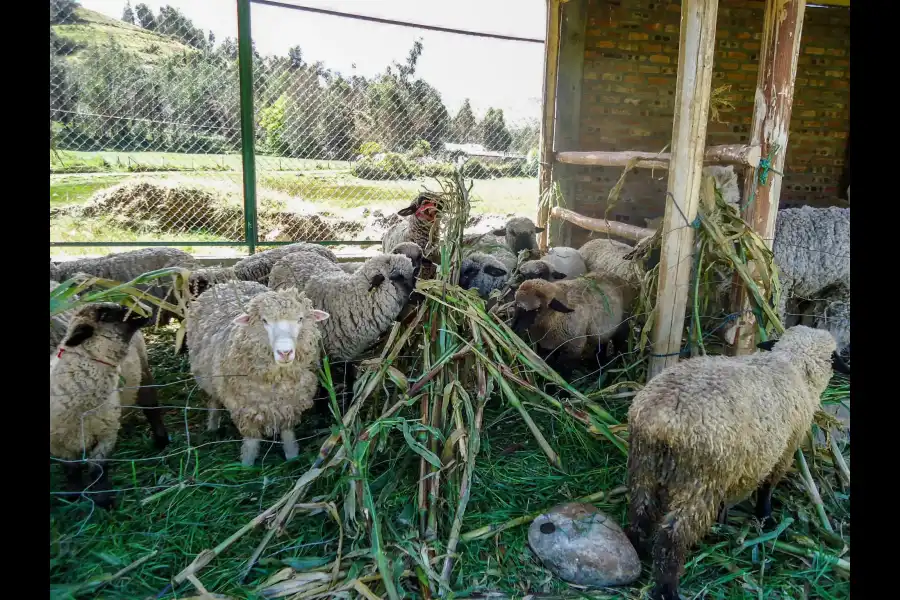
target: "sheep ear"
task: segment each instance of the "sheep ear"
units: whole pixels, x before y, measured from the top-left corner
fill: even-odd
[[[370,291],[380,286],[385,280],[385,276],[379,272],[371,279],[370,284]]]
[[[409,216],[415,213],[417,209],[417,204],[413,202],[413,204],[405,208],[398,211],[397,215],[405,217],[405,216]]]
[[[491,234],[495,236],[502,237],[506,236],[506,231],[505,226],[504,228],[496,229],[491,231]]]
[[[566,278],[566,274],[565,274],[555,270],[551,272],[551,277],[554,279],[559,280],[564,279]]]
[[[850,367],[840,356],[837,352],[833,352],[832,357],[832,367],[834,371],[846,375],[850,376]]]
[[[94,335],[94,326],[87,324],[78,324],[73,330],[70,336],[65,340],[64,345],[68,347],[76,347]]]
[[[534,233],[543,233],[545,230],[545,228],[543,227],[535,227],[534,229]]]
[[[242,313],[233,320],[233,323],[240,326],[244,326],[248,324],[250,318],[248,314]]]
[[[568,307],[555,298],[550,301],[549,306],[552,309],[558,312],[565,313],[571,313],[575,311]]]
[[[771,351],[778,340],[772,339],[773,340],[768,340],[757,344],[757,348],[761,350],[767,351]]]
[[[505,276],[508,274],[506,270],[496,266],[492,265],[485,265],[483,268],[484,272],[494,277],[500,277]]]
[[[535,323],[537,316],[537,310],[528,311],[520,307],[516,307],[512,327],[513,330],[518,333],[522,333],[529,328]]]
[[[330,314],[324,311],[315,309],[311,311],[312,318],[313,316],[314,321],[319,322],[323,321],[329,318]]]

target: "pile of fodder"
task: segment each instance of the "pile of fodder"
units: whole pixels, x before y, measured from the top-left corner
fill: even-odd
[[[219,185],[207,185],[187,179],[157,179],[135,178],[99,191],[85,205],[66,207],[51,212],[51,219],[62,216],[102,220],[116,227],[132,231],[175,234],[194,233],[208,233],[227,239],[242,239],[244,232],[244,211],[240,188],[226,189]],[[260,240],[270,241],[301,240],[316,241],[339,239],[354,235],[363,229],[363,223],[323,214],[293,212],[284,209],[283,200],[264,197],[259,201],[258,226]]]

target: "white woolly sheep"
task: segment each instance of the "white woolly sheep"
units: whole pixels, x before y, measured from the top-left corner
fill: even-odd
[[[492,255],[481,252],[473,252],[463,259],[460,272],[459,285],[464,289],[475,289],[481,298],[487,299],[493,290],[500,289],[505,286],[509,278],[510,273],[504,264]]]
[[[325,350],[331,360],[351,361],[377,341],[388,329],[408,303],[415,287],[412,262],[407,256],[400,254],[383,254],[370,258],[355,273],[349,274],[319,257],[302,253],[296,253],[283,258],[272,270],[270,285],[277,290],[292,285],[304,292],[316,308],[328,312],[331,316],[322,326]]]
[[[429,267],[433,265],[432,261],[425,257],[422,250],[419,245],[413,242],[402,242],[393,248],[392,254],[401,254],[409,257],[413,264],[415,277],[419,276],[422,266]],[[355,261],[353,262],[339,263],[339,267],[346,273],[351,274],[360,268],[364,263],[364,261]]]
[[[631,245],[607,238],[598,238],[586,242],[578,251],[582,257],[588,272],[599,273],[614,275],[623,279],[633,286],[639,286],[644,274],[644,269],[640,263],[626,258],[634,249]]]
[[[491,233],[486,233],[482,234],[468,234],[464,236],[463,241],[462,254],[464,259],[475,253],[479,253],[491,256],[500,262],[509,273],[513,273],[516,269],[519,262],[517,255],[507,246],[504,239]]]
[[[597,350],[615,337],[614,346],[622,347],[627,331],[625,313],[633,299],[634,292],[628,284],[620,278],[610,274],[589,273],[576,279],[553,282],[535,279],[522,282],[515,294],[515,316],[512,329],[522,334],[527,330],[531,339],[544,351],[552,353],[558,350],[557,361],[564,372],[570,372],[574,361],[581,358],[587,350]]]
[[[192,298],[196,298],[207,289],[216,284],[234,280],[247,281],[254,281],[267,286],[269,274],[275,263],[283,257],[296,252],[312,252],[337,264],[337,257],[330,249],[319,244],[299,242],[260,252],[247,257],[237,262],[230,267],[215,267],[198,269],[190,274],[189,285]]]
[[[566,274],[556,270],[547,260],[529,260],[522,263],[519,267],[517,273],[517,280],[520,282],[535,279],[539,279],[547,281],[553,281],[566,279]]]
[[[105,462],[114,449],[121,423],[123,406],[140,405],[150,425],[156,449],[163,449],[169,442],[158,404],[143,338],[138,330],[149,322],[148,318],[139,316],[126,308],[112,303],[96,303],[82,306],[73,313],[61,347],[50,357],[50,454],[62,460],[69,491],[80,491],[82,487],[83,456],[87,456],[90,476],[97,492],[93,499],[99,506],[110,507],[114,499],[109,482],[109,464]]]
[[[801,440],[808,432],[833,369],[849,373],[849,369],[837,355],[833,337],[824,331],[799,326],[786,330],[779,340],[758,345],[770,351],[739,357],[710,356],[690,359],[672,366],[648,382],[633,400],[628,417],[629,438],[628,483],[630,494],[629,537],[643,556],[652,546],[655,586],[650,596],[658,600],[678,599],[678,581],[687,550],[703,536],[719,512],[721,518],[728,506],[743,499],[757,489],[757,516],[765,520],[770,516],[772,490],[788,470]]]
[[[585,261],[579,251],[574,248],[562,246],[558,246],[549,249],[545,256],[541,258],[551,265],[556,271],[564,274],[567,279],[572,279],[580,276],[584,274],[588,271]]]
[[[516,255],[525,250],[537,250],[538,246],[536,236],[537,233],[542,233],[545,229],[535,226],[534,222],[527,217],[514,217],[508,221],[503,228],[499,228],[493,231],[493,235],[504,238],[506,246]]]
[[[195,269],[198,263],[191,255],[179,249],[167,247],[153,247],[126,252],[109,254],[101,257],[80,259],[58,263],[58,276],[57,281],[66,281],[78,273],[82,273],[123,283],[130,281],[148,272],[171,267],[180,267],[188,269]],[[162,285],[140,285],[139,289],[145,290],[154,297],[165,300],[172,300],[170,286]],[[154,307],[152,320],[156,321],[158,312],[159,324],[164,325],[175,316],[166,311],[160,311]]]
[[[423,251],[425,256],[435,262],[439,243],[439,219],[444,200],[440,195],[429,192],[421,192],[409,206],[397,212],[399,216],[406,218],[388,229],[382,236],[383,253],[391,253],[397,245],[403,242],[415,242]],[[435,268],[431,266],[423,269],[421,277],[428,279],[434,276]]]
[[[256,282],[232,281],[214,286],[195,300],[187,321],[187,340],[191,350],[191,368],[201,388],[210,396],[208,426],[209,431],[219,430],[221,416],[220,407],[225,407],[243,438],[241,457],[243,466],[252,466],[258,456],[261,438],[280,436],[286,459],[296,458],[299,448],[293,431],[304,412],[312,406],[318,383],[316,370],[320,359],[321,334],[316,323],[328,319],[328,314],[313,308],[308,298],[295,289],[273,291]]]

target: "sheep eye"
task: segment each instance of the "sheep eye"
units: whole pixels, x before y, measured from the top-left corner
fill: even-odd
[[[268,319],[262,318],[262,321],[264,325],[268,325],[269,323]]]

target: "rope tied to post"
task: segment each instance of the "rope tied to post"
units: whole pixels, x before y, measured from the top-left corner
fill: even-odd
[[[770,172],[783,177],[783,173],[772,168],[772,165],[776,154],[780,149],[779,143],[773,143],[767,156],[760,159],[759,165],[755,170],[758,184],[763,186],[768,185],[768,178]],[[755,186],[751,191],[750,199],[741,207],[742,211],[746,210],[755,200],[756,192]]]

